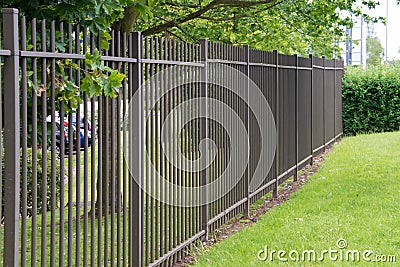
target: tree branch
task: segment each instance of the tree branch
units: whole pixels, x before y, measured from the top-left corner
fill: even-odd
[[[202,19],[216,22],[233,21],[249,16],[253,16],[265,10],[253,10],[255,11],[250,13],[236,14],[231,17],[219,17],[215,18],[215,17],[204,16],[200,16],[199,19]],[[278,2],[275,4],[274,5],[278,4]],[[271,6],[267,7],[270,8],[270,7]]]
[[[228,0],[221,0],[219,1],[221,6],[241,7],[250,7],[269,4],[276,2],[283,2],[281,1],[273,0],[269,0],[251,1],[246,1]],[[274,6],[273,4],[272,6]]]
[[[227,21],[231,21],[242,18],[248,15],[246,14],[242,14],[237,16],[232,17],[220,18],[216,18],[205,16],[200,16],[197,18],[206,20],[210,21],[219,22]]]
[[[194,12],[188,14],[184,17],[169,21],[147,29],[141,33],[146,36],[156,34],[165,31],[170,28],[175,27],[181,24],[200,17],[207,12],[222,7],[238,7],[247,8],[262,5],[273,4],[267,7],[271,8],[277,4],[278,4],[284,0],[266,0],[252,1],[248,1],[240,0],[242,1],[232,0],[215,0]]]
[[[181,37],[174,33],[168,30],[166,31],[169,35],[170,34],[174,36],[180,40],[180,41],[184,42],[185,40],[184,41]]]
[[[192,41],[197,41],[193,36],[188,33],[179,26],[177,25],[178,26],[174,26],[179,30],[185,35],[192,39]],[[166,32],[175,36],[182,41],[185,41],[182,38],[168,29],[167,31],[166,29]],[[154,16],[157,18],[161,20],[167,21],[167,20],[158,16]]]
[[[163,3],[165,4],[172,7],[185,8],[198,8],[202,6],[199,4],[195,5],[191,4],[181,4],[175,3],[171,1],[167,1]]]

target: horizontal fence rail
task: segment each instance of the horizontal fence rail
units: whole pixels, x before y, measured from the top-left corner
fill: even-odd
[[[208,239],[209,234],[238,214],[250,215],[249,206],[270,191],[276,196],[278,186],[290,177],[297,179],[297,172],[342,135],[342,101],[341,82],[344,68],[343,61],[313,57],[302,57],[210,42],[203,38],[198,45],[163,38],[143,37],[138,33],[110,32],[111,40],[82,26],[38,20],[28,21],[14,9],[2,9],[2,39],[0,50],[1,69],[0,152],[2,156],[0,179],[1,194],[0,199],[0,256],[5,266],[101,266],[172,266],[190,252],[191,246]],[[122,74],[124,78],[114,97],[99,95],[92,96],[82,89],[84,79],[92,66],[87,55],[93,55],[100,50],[103,65]],[[254,187],[255,176],[259,180]]]

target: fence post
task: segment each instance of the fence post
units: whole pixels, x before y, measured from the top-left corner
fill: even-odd
[[[207,64],[208,56],[208,39],[200,39],[200,60],[205,66],[201,69],[201,76],[200,93],[201,97],[207,99],[208,95],[208,68]],[[201,229],[206,232],[202,237],[203,242],[208,240],[208,212],[209,204],[207,203],[208,199],[208,193],[204,188],[201,194],[201,199],[206,200],[201,207]],[[200,124],[200,132],[201,138],[206,138],[208,135],[208,126],[207,120],[203,118]],[[203,169],[201,173],[200,180],[200,184],[206,188],[205,185],[207,185],[208,181],[207,173],[207,169]],[[202,101],[201,104],[200,109],[207,110],[208,108],[206,101]],[[207,161],[207,157],[203,156],[202,158]],[[209,153],[206,151],[206,155]]]
[[[309,56],[310,60],[311,70],[311,78],[310,80],[311,84],[310,88],[311,92],[311,100],[310,98],[311,106],[311,116],[310,120],[311,124],[311,157],[310,164],[313,165],[313,159],[314,155],[313,150],[313,77],[314,73],[313,68],[314,65],[313,60],[313,56],[311,53]]]
[[[333,88],[334,92],[334,100],[333,98],[334,104],[334,140],[336,143],[336,135],[337,137],[336,130],[336,114],[337,116],[336,111],[336,93],[337,95],[336,90],[336,61],[338,60],[334,59],[334,90]]]
[[[251,172],[250,166],[250,162],[247,167],[247,171],[245,175],[245,179],[246,193],[246,201],[244,209],[244,216],[249,217],[250,213],[249,214],[250,206],[250,194],[249,190],[250,178],[250,170]],[[246,65],[246,74],[247,78],[246,87],[246,97],[247,97],[246,101],[249,101],[249,91],[250,85],[249,87],[250,72],[250,68],[249,59],[250,55],[249,54],[250,52],[249,45],[244,45],[243,47],[245,55],[244,59],[247,64]],[[251,130],[250,129],[250,125],[249,127],[250,121],[249,116],[250,110],[249,112],[250,106],[246,102],[247,106],[245,112],[247,113],[245,117],[247,121],[246,123],[247,131]]]
[[[298,169],[299,164],[298,141],[299,130],[298,127],[298,100],[299,80],[299,58],[297,54],[295,55],[296,63],[296,72],[295,77],[296,75],[295,82],[295,114],[295,158],[296,166],[294,176],[294,181],[297,181]]]
[[[4,77],[8,77],[4,81],[4,105],[4,141],[5,151],[4,192],[4,262],[4,266],[18,266],[19,252],[19,221],[20,199],[20,125],[19,82],[18,21],[18,10],[11,8],[2,8],[3,21],[4,49],[10,50],[11,55],[5,58],[4,67]]]
[[[323,113],[323,134],[324,150],[325,153],[326,149],[326,142],[327,144],[326,137],[326,131],[325,127],[326,121],[325,115],[326,117],[325,107],[326,103],[325,102],[325,92],[326,88],[325,83],[325,71],[326,73],[325,66],[325,56],[322,56],[323,64],[323,105],[322,109]]]
[[[134,108],[133,113],[131,113],[134,122],[138,122],[139,125],[130,125],[129,133],[131,142],[136,142],[135,146],[140,148],[139,151],[132,151],[131,148],[129,158],[131,162],[131,166],[138,168],[139,177],[136,178],[142,180],[144,175],[143,168],[143,137],[142,133],[143,125],[143,109],[142,98],[140,90],[142,75],[141,57],[142,45],[141,32],[134,32],[132,35],[132,54],[131,52],[132,57],[137,59],[137,63],[132,65],[132,96],[136,93],[139,94],[140,101],[138,106]],[[140,267],[144,265],[143,257],[144,243],[143,233],[144,229],[143,220],[143,192],[139,184],[131,177],[130,182],[130,192],[129,197],[131,210],[129,215],[130,219],[130,245],[129,258],[130,266],[136,266]]]
[[[275,106],[276,113],[275,117],[276,129],[276,143],[277,141],[275,157],[276,177],[276,182],[274,183],[273,192],[273,197],[276,198],[278,194],[278,189],[279,179],[278,181],[279,175],[279,147],[280,149],[279,143],[280,139],[279,122],[279,114],[280,116],[279,107],[279,99],[280,101],[279,94],[279,80],[278,82],[279,76],[279,59],[278,61],[279,54],[277,50],[274,50],[273,52],[275,56],[276,70],[275,77],[276,81],[275,94],[275,102],[276,108]]]

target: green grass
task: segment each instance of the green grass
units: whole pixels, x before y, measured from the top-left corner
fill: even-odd
[[[79,160],[80,177],[76,174],[78,158],[75,150],[72,156],[72,176],[68,177],[71,183],[67,182],[64,186],[64,242],[64,263],[68,265],[68,236],[69,232],[68,225],[68,213],[69,209],[68,205],[69,201],[73,202],[71,223],[72,227],[70,234],[72,237],[72,266],[75,262],[77,242],[76,240],[78,235],[80,236],[80,259],[82,264],[84,257],[84,237],[88,237],[88,246],[89,252],[88,259],[90,262],[90,251],[93,244],[95,252],[95,260],[97,263],[98,249],[99,249],[98,238],[99,219],[97,216],[94,223],[96,229],[94,238],[91,237],[91,216],[89,212],[88,217],[88,229],[85,233],[84,228],[85,221],[84,218],[84,207],[77,208],[75,202],[84,203],[85,188],[84,175],[85,162],[84,151],[81,149]],[[98,156],[98,145],[96,142],[95,155],[95,166],[91,166],[92,153],[91,152],[91,147],[88,148],[87,169],[88,169],[87,184],[87,189],[88,201],[94,203],[96,200],[97,190],[93,196],[90,189],[97,184],[91,183],[91,175],[92,171],[96,171],[96,182],[97,182]],[[56,225],[55,232],[56,239],[54,252],[56,262],[58,265],[60,242],[59,237],[62,230],[60,226],[60,218],[61,214],[60,201],[58,200],[55,216]],[[27,265],[30,265],[32,258],[32,248],[33,244],[32,235],[32,216],[26,219],[27,248],[26,252],[27,260]],[[36,263],[40,264],[41,251],[42,221],[42,214],[38,214],[36,226]],[[51,211],[46,211],[46,262],[50,263],[50,254],[51,248],[50,244],[51,232]],[[103,242],[101,255],[104,257],[105,247],[104,239],[105,233],[105,215],[101,219],[102,230],[101,228]],[[64,161],[64,166],[65,174],[68,175],[69,157],[68,154],[62,159],[56,159]],[[114,219],[115,220],[114,231],[115,237],[117,233],[116,225],[118,219],[122,225],[123,221],[122,214],[120,218],[115,214]],[[111,214],[107,217],[109,229],[111,228]],[[77,232],[77,218],[80,217],[80,230]],[[80,196],[78,201],[77,194],[77,186],[78,182],[80,186],[79,190]],[[108,233],[108,245],[111,241],[111,237],[110,229]],[[110,258],[111,247],[109,244],[107,250]],[[88,206],[88,211],[92,210],[90,202]],[[115,264],[119,260],[115,258],[114,260]],[[120,240],[122,240],[122,228],[121,233]],[[121,180],[121,191],[123,186]],[[22,222],[21,224],[21,232],[22,230]],[[111,263],[111,258],[108,262]],[[94,242],[92,245],[92,239]],[[115,249],[116,254],[116,244]]]
[[[346,250],[357,250],[362,253],[366,250],[373,250],[370,257],[373,261],[376,255],[395,255],[398,263],[400,259],[400,132],[345,137],[326,158],[320,170],[312,176],[304,187],[293,195],[286,203],[273,209],[263,216],[261,220],[250,227],[246,228],[218,244],[202,251],[202,255],[197,260],[197,266],[268,266],[273,265],[294,266],[313,266],[317,265],[328,266],[374,266],[378,264],[364,261],[361,254],[360,262],[351,261],[352,256],[346,257]],[[343,251],[343,261],[339,260],[331,261],[328,254],[323,261],[292,261],[288,255],[291,250],[296,250],[300,255],[301,260],[303,250],[314,250],[319,258],[323,250],[329,249]],[[260,261],[257,257],[258,251],[263,250],[267,245],[270,254],[272,250],[285,250],[289,262],[280,262],[275,252],[273,260]],[[340,238],[347,241],[347,247],[342,250],[338,249],[337,242]],[[397,263],[380,263],[379,266],[395,266]],[[294,251],[291,258],[296,258]]]
[[[98,257],[98,251],[100,248],[98,241],[99,225],[99,218],[97,215],[94,221],[95,236],[91,237],[92,221],[90,212],[93,207],[88,203],[87,231],[85,231],[84,207],[77,208],[76,203],[79,202],[83,205],[85,192],[84,174],[85,162],[84,152],[82,149],[78,158],[75,151],[71,155],[71,162],[68,154],[62,159],[58,158],[57,160],[64,160],[65,175],[69,175],[69,163],[71,163],[72,169],[72,175],[68,177],[68,181],[64,186],[64,208],[62,213],[60,206],[60,199],[57,203],[57,208],[54,216],[56,224],[54,233],[52,232],[51,225],[52,211],[46,211],[46,241],[45,246],[46,264],[50,264],[50,252],[54,252],[55,263],[58,265],[60,254],[60,233],[63,232],[64,236],[63,244],[64,248],[64,265],[71,263],[74,267],[76,258],[77,246],[79,244],[80,258],[80,263],[82,264],[84,259],[85,237],[87,237],[87,259],[90,264],[92,247],[95,253],[94,258],[97,265]],[[111,243],[111,215],[107,216],[108,233],[105,232],[105,224],[106,216],[101,217],[101,233],[102,239],[100,256],[103,264],[106,250],[108,254],[108,266],[113,261],[116,266],[118,262],[123,264],[122,253],[122,243],[119,257],[111,258],[111,246],[117,255],[117,220],[121,224],[119,240],[129,237],[123,234],[122,225],[124,221],[122,210],[119,218],[115,211],[114,220],[114,239]],[[42,230],[42,214],[36,214],[37,223],[35,227],[32,216],[26,219],[26,262],[27,266],[31,264],[33,256],[36,255],[36,264],[40,266],[41,262],[42,244],[41,239],[44,232]],[[92,153],[90,146],[88,149],[87,167],[88,171],[87,188],[88,201],[95,204],[97,193],[97,189],[94,195],[91,194],[91,187],[97,185],[91,183],[91,177],[92,171],[96,172],[96,182],[97,184],[97,173],[99,160],[98,155],[98,144],[96,144],[94,157],[95,166],[91,166]],[[121,179],[121,193],[123,189],[127,198],[128,179],[126,179],[125,189]],[[55,237],[55,248],[52,250],[50,241],[53,234]],[[151,214],[145,214],[144,226],[146,227],[148,216],[155,216],[155,211]],[[64,227],[61,229],[60,217],[63,212],[64,218]],[[71,250],[67,247],[69,243],[68,236],[72,237]],[[79,159],[80,176],[77,176],[77,163]],[[69,202],[73,203],[71,210],[71,217],[69,218]],[[158,204],[153,202],[153,210],[158,211]],[[128,228],[128,214],[126,214],[126,219],[125,223]],[[36,227],[36,234],[32,237],[32,231]],[[121,160],[121,171],[124,166],[125,162]],[[72,257],[72,262],[68,262],[68,255]],[[78,217],[80,224],[79,231],[77,228]],[[72,221],[70,230],[68,219]],[[105,235],[108,239],[106,248]],[[3,251],[0,251],[0,259],[1,259]],[[79,191],[80,195],[79,200],[77,196]],[[78,183],[81,187],[77,190]],[[20,230],[22,233],[22,221]],[[80,241],[76,241],[79,235]],[[128,212],[128,207],[126,207],[126,213]],[[127,256],[127,249],[124,255]],[[32,239],[36,237],[36,242]]]
[[[89,265],[91,260],[91,252],[93,247],[94,253],[94,260],[97,265],[98,257],[98,250],[101,249],[101,262],[104,263],[105,250],[108,254],[108,265],[113,260],[115,265],[119,260],[122,262],[122,251],[119,252],[119,257],[115,257],[111,259],[111,244],[113,244],[114,253],[117,254],[117,251],[115,243],[117,239],[117,233],[116,222],[119,218],[115,212],[114,217],[114,239],[111,243],[111,215],[101,217],[101,233],[102,243],[100,248],[98,241],[99,223],[99,219],[97,216],[94,222],[95,235],[91,237],[92,221],[89,213],[88,216],[88,227],[86,233],[84,226],[85,221],[82,215],[80,218],[80,227],[78,232],[77,225],[77,207],[72,207],[71,228],[69,231],[68,214],[68,206],[64,211],[65,220],[63,230],[60,226],[60,212],[58,209],[55,215],[56,225],[54,234],[51,230],[51,214],[46,214],[46,265],[50,264],[51,251],[53,252],[56,264],[58,266],[60,254],[60,232],[64,232],[63,246],[64,246],[64,265],[72,264],[72,266],[76,265],[76,256],[77,246],[79,243],[80,259],[80,265],[82,265],[84,260],[85,237],[87,237],[87,258]],[[37,215],[36,234],[36,247],[33,251],[33,242],[32,237],[33,223],[32,218],[27,218],[26,259],[26,263],[28,267],[33,261],[33,254],[36,254],[36,263],[39,267],[41,263],[42,227],[42,214]],[[52,250],[50,240],[53,233],[55,237],[55,246]],[[109,231],[106,234],[105,230],[106,219]],[[123,240],[122,229],[118,240]],[[123,215],[119,219],[122,226],[123,220]],[[107,238],[108,244],[106,248],[105,238]],[[68,255],[71,255],[71,263],[68,259]],[[83,208],[81,208],[80,213],[83,214]],[[80,242],[76,241],[79,235]],[[71,245],[71,250],[67,247]],[[22,231],[22,222],[21,229]]]
[[[76,172],[78,159],[76,152],[72,153],[72,176],[68,177],[68,181],[64,186],[64,228],[60,228],[60,215],[61,217],[60,201],[58,200],[55,216],[56,225],[54,234],[51,231],[51,211],[46,211],[46,264],[50,263],[50,254],[52,250],[50,241],[52,233],[56,236],[54,253],[57,266],[59,259],[60,239],[59,241],[60,233],[64,232],[64,264],[68,266],[68,234],[72,237],[71,249],[70,254],[72,258],[71,264],[74,265],[78,243],[80,247],[80,260],[82,265],[84,257],[84,249],[85,245],[84,241],[85,235],[88,240],[87,247],[89,252],[87,258],[90,264],[91,256],[90,254],[92,246],[95,252],[95,262],[97,263],[98,252],[99,248],[98,240],[99,218],[96,216],[94,223],[95,231],[95,235],[92,239],[91,232],[92,222],[90,212],[92,208],[90,203],[88,203],[88,224],[87,233],[85,230],[84,207],[77,208],[76,202],[84,203],[85,187],[84,174],[85,162],[84,151],[81,149],[79,158],[80,176],[78,177]],[[26,237],[27,248],[26,253],[27,261],[27,265],[31,264],[33,254],[36,254],[36,262],[39,266],[41,262],[42,214],[38,214],[36,226],[36,247],[35,252],[31,251],[33,246],[32,231],[34,227],[32,217],[27,218],[26,223]],[[102,263],[104,259],[105,250],[108,250],[109,264],[111,264],[110,253],[111,255],[111,215],[101,217],[101,230],[102,240],[101,249]],[[95,155],[95,166],[91,166],[92,153],[91,152],[91,147],[88,148],[87,169],[88,169],[87,184],[88,202],[95,203],[97,195],[97,191],[93,196],[90,189],[97,184],[91,184],[91,174],[94,170],[97,176],[98,162],[98,145],[96,142]],[[122,226],[123,220],[123,215],[119,218],[115,211],[114,220],[114,249],[116,254],[116,247],[115,243],[117,236],[117,220]],[[56,159],[64,161],[65,173],[68,176],[69,156],[68,154],[62,159]],[[108,247],[105,249],[105,222],[106,218],[108,222],[108,231],[107,236]],[[68,204],[70,201],[74,203],[71,210],[71,228],[69,231],[69,208]],[[77,196],[77,186],[78,182],[80,186],[79,190],[80,196],[78,200]],[[79,217],[80,227],[79,232],[76,225]],[[120,253],[120,257],[115,257],[114,262],[117,263],[119,258],[123,257]],[[123,238],[121,229],[119,240]],[[77,243],[78,234],[81,242]],[[22,221],[21,223],[21,232],[22,230]],[[121,180],[121,187],[123,186]]]
[[[78,178],[76,174],[77,164],[77,156],[75,151],[72,155],[72,160],[71,162],[73,171],[72,182],[72,201],[77,203],[77,182],[79,179],[80,188],[79,193],[80,191],[80,202],[83,202],[84,195],[85,193],[84,188],[84,178],[85,158],[84,153],[86,153],[82,150],[78,153],[80,153],[80,177]],[[89,201],[96,200],[96,195],[91,196],[91,187],[96,185],[92,185],[91,181],[91,177],[92,169],[96,171],[96,175],[97,175],[98,163],[98,145],[96,141],[95,154],[95,166],[92,168],[91,164],[92,158],[91,147],[88,148],[88,156],[87,160],[88,164],[87,163],[88,175],[87,177],[88,181],[88,187]],[[64,159],[65,173],[68,176],[69,159],[69,155],[67,154]],[[69,185],[66,183],[65,188],[64,203],[67,204],[69,200],[68,197]],[[97,182],[97,176],[96,177]]]

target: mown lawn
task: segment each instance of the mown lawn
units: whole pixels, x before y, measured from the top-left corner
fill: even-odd
[[[319,171],[311,177],[305,186],[297,192],[284,204],[273,209],[263,216],[261,220],[224,241],[204,251],[197,261],[197,266],[272,266],[276,265],[291,266],[313,266],[317,265],[328,266],[397,266],[400,261],[400,132],[365,135],[344,138],[328,155]],[[377,263],[378,260],[397,261],[397,263]],[[280,255],[283,260],[278,259],[278,250],[283,250]],[[315,252],[315,261],[310,250]],[[272,250],[276,250],[271,257]]]

